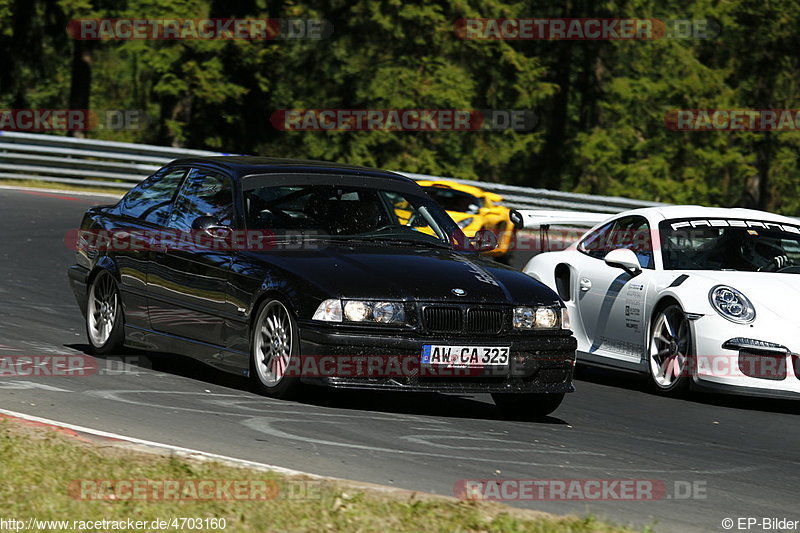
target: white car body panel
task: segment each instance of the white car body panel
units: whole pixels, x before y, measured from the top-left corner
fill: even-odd
[[[692,378],[693,385],[699,388],[723,389],[729,392],[800,399],[800,321],[796,310],[800,299],[800,274],[787,273],[703,270],[663,270],[660,244],[653,247],[653,269],[645,268],[635,277],[579,250],[577,242],[562,251],[541,253],[530,260],[522,270],[560,293],[570,313],[572,328],[578,341],[578,362],[642,372],[648,371],[651,319],[656,306],[670,298],[679,304],[690,321],[697,367]],[[689,206],[666,206],[632,210],[614,215],[593,227],[590,232],[602,227],[610,221],[631,215],[644,216],[650,224],[651,243],[660,243],[658,236],[659,223],[665,220],[691,218],[716,219],[741,219],[799,226],[798,220],[760,211]],[[753,339],[787,347],[788,353],[757,361],[760,363],[785,364],[785,379],[768,379],[746,375],[740,371],[741,357],[754,357],[734,349],[721,348],[724,342],[738,338]],[[709,300],[709,293],[716,285],[728,285],[746,294],[756,310],[756,317],[750,325],[736,323],[720,315]],[[535,213],[527,213],[525,221],[548,220],[547,224],[558,225],[560,221],[553,211],[537,219]],[[556,269],[569,271],[569,287],[563,287],[556,281]],[[574,214],[566,213],[562,220],[576,220]]]

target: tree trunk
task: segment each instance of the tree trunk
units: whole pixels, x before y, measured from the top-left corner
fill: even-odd
[[[87,41],[79,40],[73,40],[73,49],[71,69],[71,79],[69,99],[69,108],[74,109],[89,110],[91,89],[92,63],[91,52]],[[86,131],[70,131],[68,135],[78,137],[86,137]]]
[[[746,205],[752,208],[769,211],[772,207],[772,194],[769,176],[771,164],[773,158],[774,144],[772,136],[769,132],[764,132],[762,138],[757,141],[755,146],[756,164],[756,174],[749,179],[746,185],[745,200]]]

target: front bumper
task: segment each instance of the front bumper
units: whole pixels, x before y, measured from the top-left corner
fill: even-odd
[[[301,361],[313,358],[376,358],[383,361],[402,361],[393,367],[395,371],[367,373],[303,376],[302,380],[307,383],[335,388],[433,392],[474,393],[564,393],[573,391],[572,379],[575,361],[576,339],[567,332],[544,335],[508,335],[495,337],[425,336],[414,333],[394,333],[363,331],[342,331],[332,327],[324,327],[305,323],[301,328]],[[427,344],[461,346],[510,346],[509,366],[463,369],[454,369],[436,365],[424,365],[420,363],[422,347]]]
[[[693,387],[699,390],[717,391],[726,393],[776,398],[800,399],[800,332],[795,328],[782,328],[757,324],[749,325],[739,325],[714,315],[706,315],[692,322],[695,345],[696,360],[693,371]],[[785,353],[772,349],[747,348],[740,342],[727,342],[739,339],[751,339],[785,347]]]

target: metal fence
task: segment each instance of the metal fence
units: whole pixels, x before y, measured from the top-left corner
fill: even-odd
[[[168,162],[176,158],[196,156],[229,155],[224,153],[201,150],[182,149],[151,145],[84,139],[62,136],[0,131],[0,179],[35,180],[86,186],[128,189]],[[453,179],[454,181],[470,184],[502,195],[506,206],[517,209],[545,208],[615,213],[630,209],[664,204],[623,198],[571,193],[477,181]],[[412,173],[398,172],[414,179],[452,179]]]

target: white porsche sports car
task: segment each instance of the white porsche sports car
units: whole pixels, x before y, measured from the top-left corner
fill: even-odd
[[[578,340],[578,362],[648,373],[657,389],[672,393],[690,386],[742,394],[800,399],[800,221],[762,211],[691,206],[668,206],[639,209],[605,216],[594,213],[516,211],[510,216],[518,228],[542,229],[561,224],[602,221],[562,251],[542,253],[529,260],[523,271],[556,290],[565,302],[571,316],[571,326]]]

